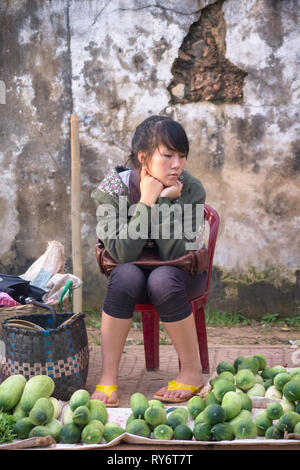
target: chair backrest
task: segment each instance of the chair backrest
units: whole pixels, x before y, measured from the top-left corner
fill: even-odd
[[[216,210],[209,205],[205,204],[204,208],[205,212],[205,219],[209,225],[209,229],[210,229],[209,233],[208,244],[209,262],[209,266],[207,274],[207,280],[205,292],[203,293],[202,297],[205,297],[207,299],[209,291],[211,278],[212,269],[215,247],[218,233],[220,218]]]

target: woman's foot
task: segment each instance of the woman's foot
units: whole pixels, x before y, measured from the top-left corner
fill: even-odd
[[[173,401],[178,400],[178,402],[188,400],[204,386],[204,380],[201,372],[193,373],[188,373],[180,372],[178,376],[176,377],[175,382],[183,385],[184,384],[194,387],[197,387],[197,389],[184,389],[185,386],[179,387],[183,389],[168,389],[168,385],[162,388],[156,392],[155,397],[164,400],[164,399]]]
[[[100,384],[96,386],[96,390],[95,391],[90,398],[95,399],[102,401],[105,405],[109,407],[118,406],[119,402],[117,390],[118,386],[114,384],[112,385],[105,385],[100,380]]]

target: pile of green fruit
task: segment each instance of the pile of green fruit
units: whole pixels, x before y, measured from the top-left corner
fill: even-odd
[[[193,434],[192,431],[188,425],[189,411],[184,407],[175,407],[166,409],[161,401],[153,399],[148,401],[148,400],[144,394],[137,392],[130,396],[130,407],[132,411],[126,422],[126,432],[134,435],[161,440],[169,440],[173,439],[180,440],[189,440],[193,438]]]
[[[218,441],[240,439],[254,439],[258,436],[264,436],[268,439],[280,439],[284,437],[284,431],[300,434],[300,368],[296,368],[289,372],[282,366],[267,367],[265,356],[257,354],[252,357],[239,357],[232,363],[225,361],[219,363],[217,367],[217,375],[210,380],[211,389],[204,398],[197,396],[190,398],[187,403],[187,407],[176,407],[165,409],[162,403],[156,400],[148,400],[142,393],[136,393],[131,396],[130,404],[132,412],[126,423],[126,432],[144,437],[158,439],[165,439],[207,441]],[[278,400],[270,401],[266,408],[253,417],[253,397],[265,397]]]
[[[126,431],[115,423],[108,423],[108,412],[104,404],[99,400],[91,399],[87,390],[79,389],[73,393],[68,404],[64,408],[62,417],[60,417],[60,403],[55,397],[51,396],[54,392],[55,384],[51,377],[44,375],[38,375],[31,378],[27,381],[24,376],[17,374],[9,377],[0,384],[0,413],[6,416],[11,416],[10,429],[10,442],[12,437],[19,439],[41,436],[52,436],[56,442],[72,444],[82,442],[86,444],[99,444],[103,439],[108,442]]]
[[[137,392],[131,395],[130,400],[131,413],[123,427],[118,422],[109,422],[107,408],[100,400],[92,399],[88,391],[81,389],[74,392],[62,410],[59,402],[53,395],[55,384],[51,377],[44,375],[38,375],[27,380],[24,376],[18,374],[10,376],[0,384],[0,438],[1,442],[38,436],[52,436],[56,442],[66,444],[99,444],[103,442],[109,442],[125,433],[158,440],[179,440],[218,441],[240,439],[254,439],[258,436],[264,436],[268,439],[282,439],[285,432],[300,434],[300,368],[295,368],[290,371],[281,366],[267,367],[264,355],[258,354],[251,357],[237,357],[233,363],[226,361],[220,362],[217,366],[216,374],[209,382],[210,389],[204,398],[198,395],[188,399],[187,406],[165,407],[160,400],[148,400],[144,394]],[[272,399],[264,410],[253,416],[253,397],[266,397]]]
[[[40,375],[33,377],[27,381],[25,377],[20,374],[16,374],[9,377],[0,384],[0,408],[1,412],[11,415],[14,424],[11,436],[22,439],[36,435],[52,435],[57,437],[60,431],[61,425],[58,418],[60,407],[58,400],[51,396],[55,387],[54,381],[49,377],[44,375]],[[41,429],[45,429],[45,434],[33,434]]]
[[[79,389],[73,393],[68,404],[64,407],[62,419],[62,427],[58,441],[62,443],[73,444],[81,442],[85,444],[98,444],[103,441],[108,442],[123,434],[125,431],[118,423],[108,422],[108,411],[104,404],[99,400],[90,398],[90,394],[85,390]]]
[[[209,437],[208,426],[210,426],[210,439],[219,440],[219,437],[226,440],[252,438],[259,436],[264,436],[269,439],[278,439],[283,438],[284,432],[300,434],[300,368],[293,369],[289,372],[282,366],[267,367],[265,356],[257,354],[251,357],[237,357],[233,363],[225,361],[221,362],[217,365],[217,375],[210,380],[211,389],[205,398],[205,408],[195,417],[194,425],[204,432],[198,436],[199,440],[205,440]],[[251,413],[253,406],[252,397],[265,397],[275,400],[268,403],[266,409],[258,413],[254,418]]]

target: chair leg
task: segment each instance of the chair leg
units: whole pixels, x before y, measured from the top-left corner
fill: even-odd
[[[146,371],[153,371],[159,369],[159,318],[158,314],[155,310],[147,311],[142,312],[142,321],[143,327],[144,347],[145,355]]]
[[[199,309],[193,312],[195,321],[198,340],[199,347],[200,357],[202,368],[202,373],[209,373],[209,358],[208,351],[207,336],[205,319],[205,315],[204,308],[200,307]]]

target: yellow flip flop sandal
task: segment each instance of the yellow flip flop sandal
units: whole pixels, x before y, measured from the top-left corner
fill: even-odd
[[[199,391],[201,387],[186,384],[180,383],[174,380],[173,380],[168,383],[168,390],[186,390],[192,393],[189,394],[182,398],[169,397],[165,397],[160,395],[154,395],[154,399],[156,399],[167,402],[177,403],[187,401]]]
[[[105,385],[97,384],[96,387],[96,391],[100,391],[107,395],[108,398],[110,398],[111,394],[118,389],[118,386],[116,385]],[[118,407],[119,405],[119,400],[118,400],[114,403],[105,403],[103,404],[107,407]]]

